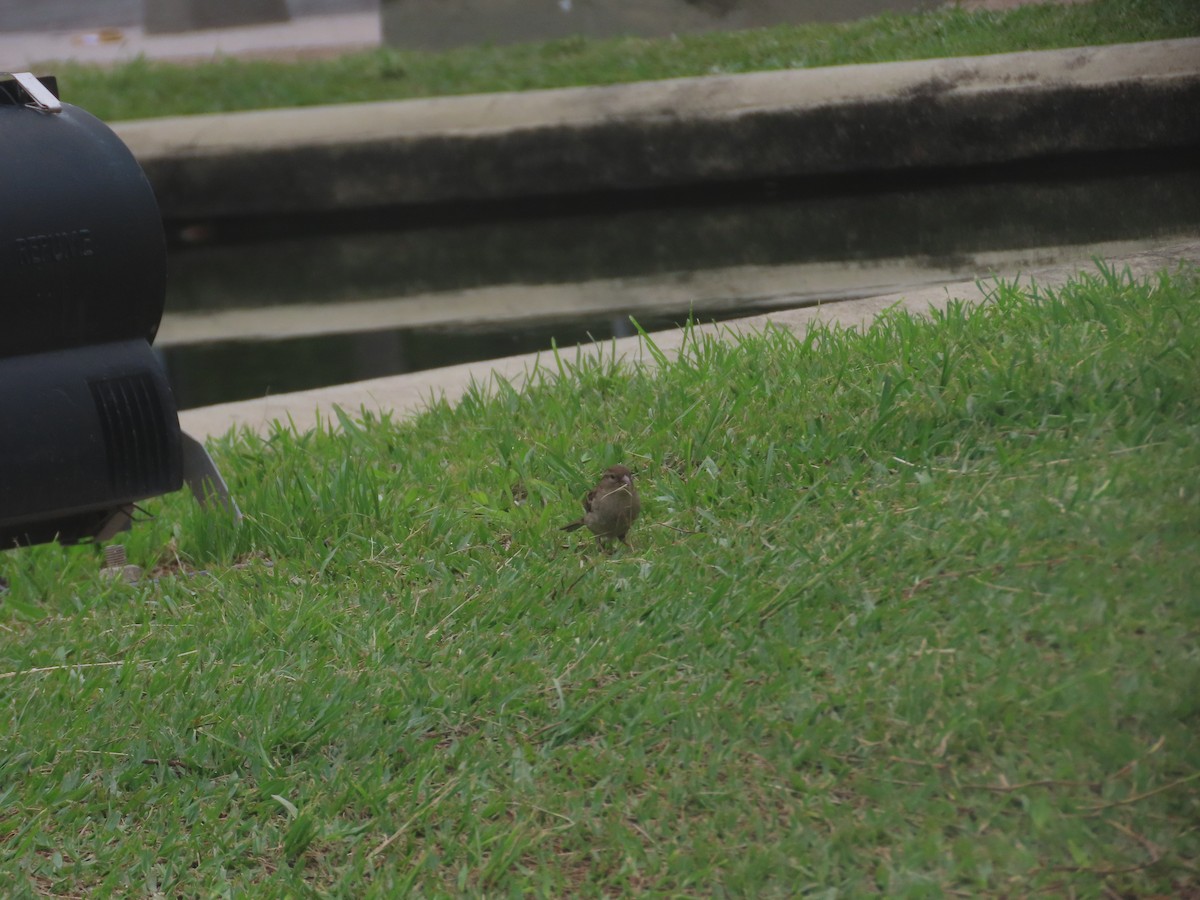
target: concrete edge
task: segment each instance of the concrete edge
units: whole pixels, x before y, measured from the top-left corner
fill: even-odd
[[[725,116],[766,109],[814,107],[884,96],[904,96],[931,86],[954,92],[982,93],[1011,85],[1101,85],[1129,79],[1187,76],[1200,72],[1200,38],[1039,51],[755,72],[733,75],[685,77],[620,84],[257,110],[124,121],[112,125],[142,160],[184,152],[197,156],[237,150],[252,151],[307,144],[341,144],[407,135],[491,134],[544,126],[620,120]]]
[[[264,436],[279,423],[305,432],[319,423],[336,423],[334,405],[354,415],[364,409],[404,417],[421,413],[433,399],[456,403],[472,385],[493,386],[500,377],[520,389],[534,372],[556,372],[553,354],[541,352],[461,365],[183,411],[179,414],[182,429],[200,439],[219,437],[236,428]],[[945,308],[954,300],[975,304],[987,302],[999,279],[991,278],[980,281],[959,281],[933,287],[756,316],[723,323],[698,326],[697,331],[728,340],[772,326],[803,333],[815,323],[835,324],[845,328],[861,328],[892,308],[923,316]],[[1184,241],[1130,256],[1109,258],[1103,263],[1140,279],[1183,264],[1200,265],[1200,241]],[[655,359],[639,336],[560,349],[560,355],[569,362],[584,358],[615,357],[626,362],[654,367]],[[1095,266],[1059,265],[1016,274],[1003,280],[1026,286],[1058,287],[1082,271],[1095,271]],[[678,329],[653,333],[654,345],[670,360],[675,359],[684,347],[685,333]]]
[[[1134,44],[678,79],[618,85],[236,113],[117,123],[114,128],[146,169],[167,218],[267,214],[674,187],[709,182],[998,163],[1078,153],[1176,148],[1200,144],[1200,118],[1186,112],[1200,106],[1200,37]]]

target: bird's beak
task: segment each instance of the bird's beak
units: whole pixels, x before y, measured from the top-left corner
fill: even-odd
[[[632,477],[629,475],[623,475],[621,481],[627,486],[632,487]]]

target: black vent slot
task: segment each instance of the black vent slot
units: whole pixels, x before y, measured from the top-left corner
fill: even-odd
[[[131,499],[154,495],[169,489],[172,478],[169,449],[169,439],[163,406],[159,399],[155,380],[150,373],[142,372],[124,376],[90,381],[89,385],[100,420],[108,461],[108,473],[112,489]]]

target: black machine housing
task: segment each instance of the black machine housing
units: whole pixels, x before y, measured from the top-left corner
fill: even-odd
[[[81,109],[58,101],[54,79],[35,80],[25,72],[0,82],[0,129],[6,152],[0,175],[0,549],[55,540],[66,543],[105,538],[128,524],[132,503],[181,488],[183,480],[183,447],[175,403],[164,370],[151,348],[165,303],[166,249],[159,211],[151,187],[130,151],[107,126]]]

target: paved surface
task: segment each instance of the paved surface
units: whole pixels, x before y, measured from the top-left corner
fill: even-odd
[[[141,21],[143,0],[38,0],[34,3],[27,0],[0,0],[0,32],[44,32],[99,27],[121,27],[136,24]]]
[[[104,65],[140,58],[186,62],[226,56],[296,59],[333,55],[379,45],[382,36],[378,11],[360,11],[303,15],[286,22],[245,27],[205,30],[175,34],[146,34],[139,20],[127,21],[129,16],[120,16],[118,24],[101,26],[99,17],[82,19],[95,23],[33,31],[0,31],[0,62],[7,71],[35,70],[53,74],[53,63],[61,60]]]
[[[492,384],[496,375],[519,387],[536,367],[553,372],[553,359],[547,354],[531,354],[456,366],[271,397],[188,410],[179,414],[183,430],[200,439],[218,436],[237,426],[264,435],[275,421],[292,422],[298,430],[312,428],[317,421],[334,422],[334,404],[354,414],[362,408],[390,411],[397,415],[412,415],[427,407],[431,395],[456,403],[471,384]],[[861,327],[885,310],[896,306],[921,314],[945,307],[952,298],[985,303],[988,296],[976,281],[964,281],[926,289],[753,317],[717,325],[701,326],[700,331],[725,337],[761,329],[770,323],[803,333],[813,322],[835,322],[847,327]],[[1135,277],[1144,277],[1165,268],[1173,269],[1181,263],[1200,265],[1200,239],[1168,245],[1149,252],[1107,260],[1119,271],[1126,267]],[[615,354],[631,362],[655,364],[637,337],[582,346],[578,352],[588,356]],[[1095,272],[1094,266],[1053,266],[1024,273],[1012,273],[1010,280],[1049,286],[1060,285],[1083,268]],[[676,330],[654,334],[654,342],[670,359],[679,353],[683,340],[682,332]],[[567,359],[575,358],[570,349],[562,352]]]
[[[37,32],[76,31],[89,28],[110,27],[120,28],[138,24],[142,21],[146,0],[0,0],[0,32]],[[357,12],[378,12],[379,0],[286,0],[287,10],[293,18],[309,15],[333,15]]]

